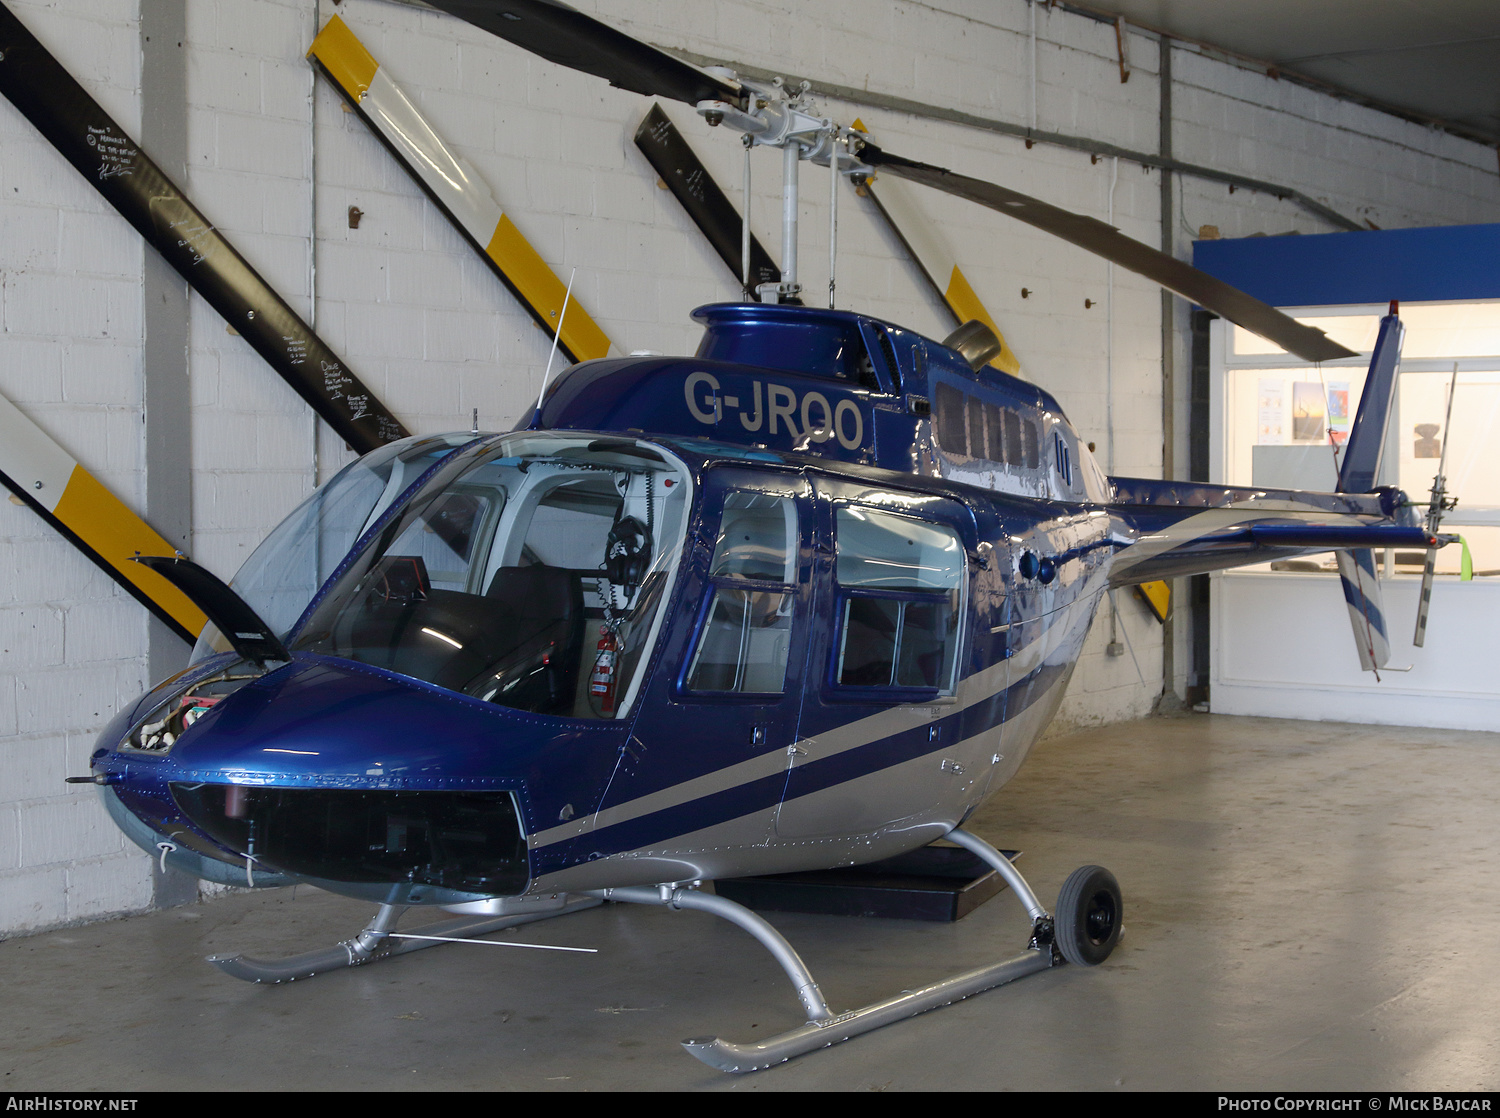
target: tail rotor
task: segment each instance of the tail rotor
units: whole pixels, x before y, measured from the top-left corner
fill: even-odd
[[[1438,472],[1433,481],[1426,517],[1426,529],[1435,536],[1438,532],[1443,514],[1457,505],[1457,499],[1446,494],[1446,459],[1450,441],[1449,432],[1459,364],[1455,362],[1451,379],[1443,428]],[[1413,643],[1417,648],[1424,645],[1436,559],[1436,549],[1430,549],[1425,558]]]

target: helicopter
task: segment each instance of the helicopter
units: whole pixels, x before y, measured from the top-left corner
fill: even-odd
[[[887,172],[940,188],[1069,236],[1314,360],[1348,354],[1322,335],[1103,225],[1011,191],[889,154],[807,109],[804,93],[689,66],[552,0],[442,1],[433,5],[629,90],[686,100],[707,120],[783,150],[787,214],[781,279],[693,313],[704,333],[693,356],[604,357],[563,370],[512,432],[406,437],[355,460],[276,527],[228,585],[184,557],[140,556],[210,618],[187,667],[120,711],[101,734],[88,775],[123,832],[167,866],[236,886],[306,882],[377,905],[376,916],[353,940],[284,960],[212,957],[226,974],[278,983],[613,901],[705,910],[740,925],[774,954],[806,1014],[806,1024],[749,1045],[704,1036],[683,1042],[690,1054],[726,1072],[759,1069],[1057,964],[1098,965],[1118,944],[1124,896],[1108,870],[1085,865],[1067,879],[1050,913],[1006,856],[962,827],[973,810],[1014,775],[1058,708],[1098,605],[1110,588],[1317,551],[1445,544],[1398,490],[1375,485],[1402,334],[1397,313],[1386,316],[1335,494],[1107,477],[1050,393],[990,367],[1000,342],[973,322],[941,342],[855,311],[802,305],[796,275],[795,194],[800,161],[824,162],[835,177]],[[875,862],[944,839],[971,851],[1001,875],[1032,918],[1031,939],[1016,956],[844,1014],[832,1011],[799,955],[763,917],[703,888],[714,880]],[[1356,580],[1349,597],[1356,633],[1383,630],[1384,618]],[[395,930],[406,909],[437,906],[457,916],[419,934]]]

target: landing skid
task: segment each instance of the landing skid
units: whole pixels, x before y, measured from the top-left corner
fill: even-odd
[[[592,898],[578,898],[560,907],[503,916],[460,917],[421,928],[407,935],[433,938],[394,938],[394,929],[405,907],[382,904],[369,924],[353,939],[303,954],[274,960],[256,959],[237,954],[209,955],[206,960],[228,975],[249,982],[275,984],[303,979],[328,971],[366,964],[436,946],[445,941],[472,937],[597,906],[601,902]]]
[[[610,900],[706,911],[735,923],[762,943],[782,966],[807,1014],[807,1024],[753,1044],[737,1044],[714,1037],[692,1038],[681,1043],[691,1055],[720,1070],[737,1074],[758,1070],[965,998],[1064,961],[1054,945],[1054,922],[1018,871],[996,848],[957,828],[946,838],[980,857],[1001,875],[1033,918],[1033,939],[1021,954],[846,1013],[834,1014],[798,953],[767,921],[738,903],[689,888],[671,886],[619,888],[592,891],[587,895]],[[1103,874],[1113,889],[1113,878],[1097,867],[1084,867],[1093,874],[1075,873],[1064,890],[1059,919],[1084,931],[1063,940],[1067,946],[1079,938],[1095,947],[1098,958],[1084,958],[1069,950],[1069,961],[1091,964],[1105,957],[1118,939],[1120,906],[1116,887],[1112,904],[1099,900],[1105,889],[1097,875]],[[1100,908],[1107,909],[1107,920],[1101,917]]]
[[[1084,866],[1071,875],[1061,891],[1056,918],[1048,914],[1015,866],[993,846],[958,828],[944,837],[981,858],[998,872],[1032,918],[1032,938],[1021,954],[845,1013],[834,1014],[798,953],[766,920],[741,904],[691,886],[619,887],[580,892],[561,906],[501,916],[462,917],[426,927],[400,938],[393,929],[405,908],[382,904],[368,926],[354,938],[324,949],[277,960],[257,960],[238,955],[212,955],[207,960],[232,977],[259,983],[289,982],[327,971],[379,961],[456,939],[465,939],[599,905],[606,900],[709,912],[743,928],[769,950],[790,980],[807,1017],[806,1024],[753,1044],[735,1044],[713,1036],[683,1040],[685,1050],[710,1066],[735,1074],[758,1070],[948,1004],[1063,962],[1092,966],[1106,959],[1119,939],[1123,909],[1118,887],[1110,873],[1097,866]]]

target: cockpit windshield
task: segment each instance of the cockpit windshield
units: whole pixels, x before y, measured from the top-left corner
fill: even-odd
[[[322,592],[289,643],[290,650],[329,654],[391,670],[510,708],[565,717],[614,718],[630,709],[640,669],[654,640],[684,538],[691,487],[688,472],[664,450],[635,440],[527,432],[487,441],[459,453],[415,493]]]
[[[438,461],[474,437],[465,433],[414,437],[390,443],[352,462],[317,490],[273,530],[242,565],[229,585],[279,637],[285,639],[312,599],[359,538],[419,478]],[[193,649],[192,662],[229,650],[231,645],[212,623],[206,626]]]

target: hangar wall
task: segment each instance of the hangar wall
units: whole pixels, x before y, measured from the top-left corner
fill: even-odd
[[[541,386],[548,341],[302,57],[317,28],[336,10],[488,182],[522,231],[564,279],[577,268],[576,296],[623,350],[681,351],[695,344],[692,307],[736,296],[736,286],[630,142],[649,101],[526,56],[452,19],[394,0],[161,0],[4,0],[122,125],[141,134],[141,5],[186,5],[187,194],[414,432],[466,427],[476,406],[484,429],[509,428]],[[576,5],[658,45],[1026,125],[1153,152],[1159,135],[1158,41],[1130,34],[1130,80],[1122,84],[1113,26],[1022,0],[796,4],[777,0],[584,0]],[[148,858],[125,843],[87,790],[62,781],[84,772],[97,730],[150,676],[146,613],[26,508],[0,501],[0,935],[146,908],[163,890]],[[0,109],[0,390],[139,512],[144,510],[143,243],[7,102]],[[1177,159],[1286,184],[1353,218],[1386,227],[1495,221],[1500,194],[1494,151],[1177,46],[1173,49],[1172,142]],[[1153,286],[1036,232],[950,198],[923,199],[1032,379],[1053,391],[1098,454],[1119,473],[1158,476],[1163,462],[1161,302]],[[350,455],[214,312],[192,295],[187,339],[192,419],[176,451],[191,470],[192,556],[226,578],[272,525]],[[859,115],[886,148],[994,180],[1115,223],[1140,241],[1161,244],[1160,171],[939,120],[829,100],[822,111],[843,120]],[[846,191],[840,206],[840,302],[942,337],[949,320],[894,241]],[[1124,596],[1119,615],[1131,655],[1106,656],[1107,616],[1095,628],[1059,720],[1074,726],[1145,715],[1162,686],[1162,633]],[[1216,224],[1227,236],[1331,229],[1292,201],[1186,178],[1176,183],[1172,241],[1181,257],[1199,225]],[[810,293],[827,283],[826,178],[804,170],[802,272]],[[741,161],[734,135],[706,130],[683,105],[667,110],[736,200]],[[753,226],[767,245],[779,244],[779,155],[757,152]],[[1177,300],[1178,340],[1186,337],[1186,308]]]

